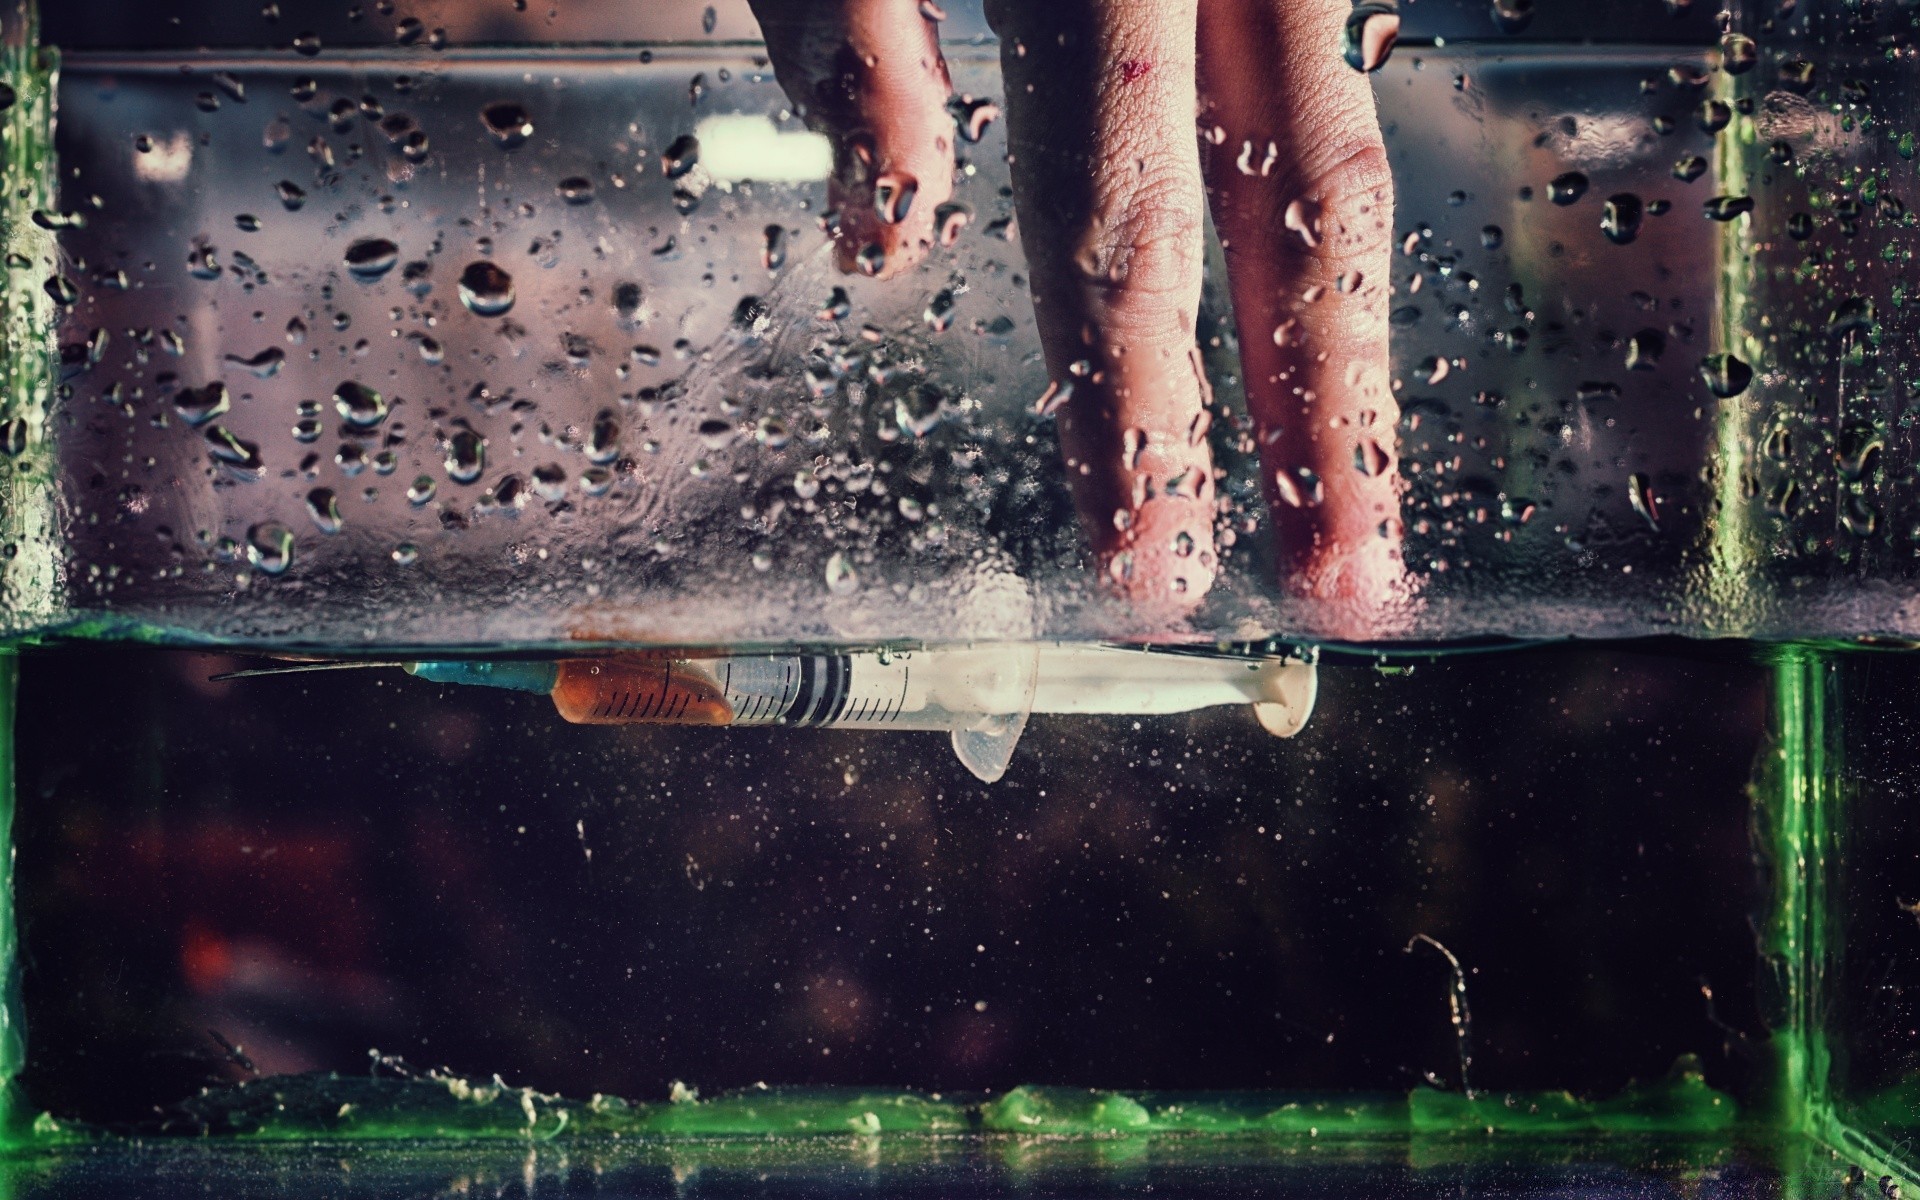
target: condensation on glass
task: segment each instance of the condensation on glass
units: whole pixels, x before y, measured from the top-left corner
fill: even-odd
[[[249,17],[233,36],[269,48],[147,54],[75,49],[59,80],[57,192],[41,211],[51,239],[25,269],[58,309],[58,381],[38,411],[10,415],[7,441],[52,480],[15,501],[8,633],[79,627],[259,643],[458,645],[598,639],[689,644],[1165,637],[1205,640],[1328,633],[1324,611],[1278,586],[1222,272],[1211,271],[1199,334],[1213,388],[1221,579],[1198,611],[1169,625],[1104,594],[1067,498],[998,121],[961,148],[954,240],[908,277],[883,283],[836,272],[822,226],[828,149],[791,111],[738,10],[723,6],[712,34],[663,26],[651,48],[499,44],[589,32],[428,20],[412,44],[354,48]],[[1900,259],[1910,223],[1892,178],[1911,146],[1868,117],[1893,65],[1822,62],[1797,86],[1803,52],[1767,45],[1755,66],[1726,46],[1486,41],[1403,44],[1376,79],[1398,189],[1392,313],[1409,598],[1374,631],[1384,637],[1903,634],[1918,624],[1905,594],[1916,517],[1905,509]],[[948,48],[957,94],[999,99],[998,57],[975,19]]]

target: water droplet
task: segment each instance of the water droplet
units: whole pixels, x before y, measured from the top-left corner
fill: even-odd
[[[1535,9],[1534,0],[1492,0],[1490,15],[1495,26],[1501,33],[1512,34],[1524,31],[1533,20]]]
[[[900,431],[909,436],[919,438],[931,434],[947,416],[946,397],[939,389],[928,383],[919,383],[897,397],[895,404],[895,422]]]
[[[1872,471],[1884,446],[1884,438],[1878,430],[1868,422],[1849,422],[1840,432],[1836,440],[1834,452],[1836,466],[1841,478],[1850,483],[1860,482]]]
[[[458,429],[446,442],[444,464],[449,480],[461,484],[471,484],[480,478],[485,468],[485,440],[476,432],[470,429]]]
[[[258,378],[265,379],[274,377],[278,374],[286,358],[284,351],[276,347],[268,347],[249,357],[232,354],[224,355],[224,361],[228,364],[243,368]]]
[[[1042,417],[1053,416],[1069,402],[1073,394],[1074,386],[1070,380],[1052,380],[1034,406],[1035,415]]]
[[[678,179],[686,175],[699,163],[700,145],[698,139],[690,134],[683,134],[676,138],[661,155],[662,168],[668,179]]]
[[[779,270],[785,264],[787,252],[786,246],[787,236],[785,228],[778,224],[768,224],[763,231],[761,260],[764,268],[770,272]]]
[[[322,423],[315,416],[303,416],[297,420],[291,429],[291,433],[296,442],[303,444],[310,444],[318,440],[324,433]]]
[[[1726,102],[1711,98],[1701,104],[1697,113],[1697,121],[1702,131],[1708,133],[1716,133],[1725,128],[1731,121],[1732,109]]]
[[[228,390],[222,382],[213,381],[198,389],[186,388],[177,393],[174,398],[175,410],[192,426],[198,426],[229,411],[230,401]]]
[[[17,94],[14,88],[10,85],[0,80],[0,112],[4,112],[12,107],[16,103]]]
[[[1000,116],[999,106],[989,100],[963,96],[949,101],[949,110],[955,121],[959,135],[964,140],[971,143],[979,142],[992,122]]]
[[[1726,399],[1736,397],[1746,390],[1752,380],[1752,369],[1746,362],[1731,354],[1724,353],[1706,356],[1701,362],[1701,374],[1711,393],[1718,398]]]
[[[821,485],[819,479],[811,469],[803,468],[796,471],[793,482],[793,489],[797,497],[802,500],[810,500],[819,494]]]
[[[305,499],[306,511],[317,527],[325,534],[338,534],[344,525],[336,492],[326,487],[317,487],[308,492]]]
[[[1377,0],[1361,0],[1355,4],[1346,20],[1343,31],[1343,56],[1350,67],[1359,72],[1374,72],[1385,64],[1393,49],[1400,31],[1400,17],[1395,5]]]
[[[490,261],[480,260],[472,263],[462,272],[458,288],[461,301],[468,310],[481,317],[497,317],[503,315],[513,307],[515,300],[514,281],[509,273]]]
[[[389,272],[398,262],[399,252],[397,245],[386,238],[364,238],[355,241],[348,246],[344,256],[344,262],[350,274],[359,282],[371,282],[379,279]]]
[[[76,282],[64,276],[56,275],[45,281],[44,289],[49,297],[57,304],[63,306],[70,306],[76,303],[79,297],[79,292]]]
[[[529,115],[520,103],[509,101],[500,101],[488,105],[481,110],[480,118],[487,132],[502,149],[511,150],[525,143],[533,134],[534,128]]]
[[[1660,330],[1645,328],[1632,335],[1628,342],[1626,358],[1626,365],[1629,370],[1649,371],[1655,369],[1666,346],[1666,337]]]
[[[1752,211],[1754,207],[1754,199],[1750,196],[1730,196],[1724,195],[1711,198],[1703,203],[1703,211],[1707,218],[1715,221],[1724,222],[1733,220]]]
[[[1838,304],[1830,315],[1827,324],[1828,335],[1837,338],[1843,338],[1856,334],[1868,334],[1873,330],[1875,323],[1875,307],[1871,299],[1863,296],[1852,296]]]
[[[1374,438],[1362,435],[1356,445],[1354,457],[1354,467],[1362,474],[1369,477],[1377,477],[1386,471],[1391,464],[1391,456]]]
[[[1588,179],[1582,172],[1572,171],[1561,174],[1548,183],[1548,196],[1552,203],[1562,206],[1570,205],[1582,198],[1588,189],[1589,183]]]
[[[824,575],[829,591],[836,595],[850,595],[859,589],[860,582],[856,571],[844,552],[836,551],[827,560]]]
[[[437,491],[437,482],[430,476],[424,474],[417,476],[408,489],[407,496],[409,503],[417,507],[424,506],[433,499]]]
[[[391,552],[392,562],[402,567],[408,567],[413,565],[417,562],[419,555],[419,548],[412,542],[403,542],[396,545]]]
[[[780,450],[790,443],[790,433],[786,422],[777,417],[769,415],[761,418],[755,429],[755,438],[757,442],[771,450]]]
[[[1656,497],[1652,491],[1649,477],[1643,473],[1633,473],[1628,478],[1628,494],[1630,505],[1635,513],[1644,519],[1652,530],[1658,532],[1660,527]]]
[[[701,23],[703,33],[709,35],[714,33],[717,23],[717,12],[714,6],[706,6],[702,12]]]
[[[1721,69],[1730,75],[1739,75],[1750,71],[1758,62],[1758,49],[1753,39],[1743,34],[1729,32],[1721,38]]]
[[[11,457],[17,457],[24,453],[28,445],[30,432],[27,420],[20,418],[12,418],[0,423],[0,451]]]
[[[603,464],[612,462],[618,455],[618,447],[621,431],[617,416],[612,409],[602,408],[596,415],[590,427],[586,448],[587,456],[591,462]]]
[[[1850,534],[1862,538],[1871,536],[1877,527],[1878,513],[1867,496],[1858,492],[1848,492],[1841,506],[1842,523]],[[1899,1200],[1900,1190],[1898,1183],[1883,1185],[1882,1192],[1886,1200]]]
[[[929,330],[936,333],[946,332],[953,324],[957,311],[957,304],[953,290],[949,288],[941,290],[931,299],[923,313],[923,320]]]
[[[204,436],[213,459],[237,475],[247,478],[257,478],[264,474],[265,468],[258,446],[240,438],[222,425],[215,424],[207,427]]]
[[[851,299],[844,288],[835,286],[832,290],[826,302],[817,313],[819,319],[829,321],[844,321],[851,313]]]
[[[381,393],[354,381],[341,382],[333,394],[336,409],[349,424],[357,428],[372,428],[378,426],[388,415],[388,406]]]
[[[582,206],[591,203],[595,194],[595,188],[591,180],[583,176],[570,176],[560,180],[556,186],[556,192],[567,205]]]
[[[310,32],[303,32],[295,36],[292,42],[292,47],[295,52],[306,57],[317,57],[323,48],[321,40],[317,34]]]
[[[1317,474],[1307,468],[1298,468],[1292,471],[1282,470],[1275,473],[1274,480],[1278,498],[1290,507],[1300,508],[1318,505],[1324,497],[1324,487]]]
[[[1814,230],[1814,223],[1811,215],[1805,212],[1795,212],[1788,217],[1786,224],[1786,229],[1790,238],[1797,241],[1804,240],[1811,236]]]
[[[1298,235],[1308,249],[1317,248],[1320,243],[1321,231],[1321,205],[1315,201],[1304,199],[1295,199],[1289,203],[1282,218],[1286,229]]]
[[[855,256],[855,265],[862,274],[869,276],[878,276],[884,269],[886,261],[885,251],[878,243],[872,243],[861,248]]]
[[[289,570],[294,558],[295,540],[292,531],[279,522],[268,522],[254,525],[248,530],[246,552],[248,560],[255,569],[268,576],[279,576]]]
[[[1673,177],[1683,182],[1691,182],[1700,177],[1707,171],[1709,164],[1703,156],[1691,155],[1682,158],[1676,162],[1672,170]]]
[[[1501,247],[1504,240],[1504,230],[1498,225],[1490,225],[1484,227],[1481,232],[1481,243],[1484,249],[1493,250]]]
[[[1635,240],[1642,222],[1643,208],[1640,198],[1632,193],[1621,193],[1610,197],[1605,201],[1601,223],[1602,231],[1611,242],[1618,245],[1628,244]]]

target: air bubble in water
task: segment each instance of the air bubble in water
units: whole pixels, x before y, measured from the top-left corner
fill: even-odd
[[[1353,6],[1343,28],[1342,50],[1346,63],[1357,72],[1375,72],[1387,62],[1399,35],[1401,21],[1396,6],[1379,0],[1362,0]]]
[[[396,244],[386,238],[364,238],[355,241],[348,246],[344,256],[345,265],[352,276],[362,282],[372,282],[386,275],[398,262],[399,252]]]
[[[510,274],[492,262],[481,260],[470,264],[461,275],[458,288],[462,303],[470,312],[483,317],[498,317],[509,311],[515,302],[514,282]]]
[[[522,105],[511,101],[500,101],[485,106],[480,113],[482,123],[489,134],[501,148],[511,150],[523,144],[532,136],[534,129],[531,119]]]

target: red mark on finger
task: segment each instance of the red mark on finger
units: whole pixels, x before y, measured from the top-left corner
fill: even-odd
[[[1146,60],[1130,59],[1122,61],[1119,65],[1119,71],[1123,82],[1129,84],[1136,82],[1151,71],[1152,63]]]

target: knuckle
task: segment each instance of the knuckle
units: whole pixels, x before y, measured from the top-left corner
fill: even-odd
[[[1330,269],[1345,269],[1368,259],[1384,258],[1391,250],[1394,208],[1393,183],[1384,146],[1378,135],[1338,145],[1305,166],[1293,192],[1315,208],[1318,228],[1312,245],[1301,239],[1308,256]]]
[[[1204,249],[1204,224],[1197,183],[1178,170],[1145,173],[1137,182],[1106,198],[1086,227],[1074,259],[1074,270],[1086,287],[1091,319],[1111,338],[1158,341],[1190,336],[1200,288]]]

